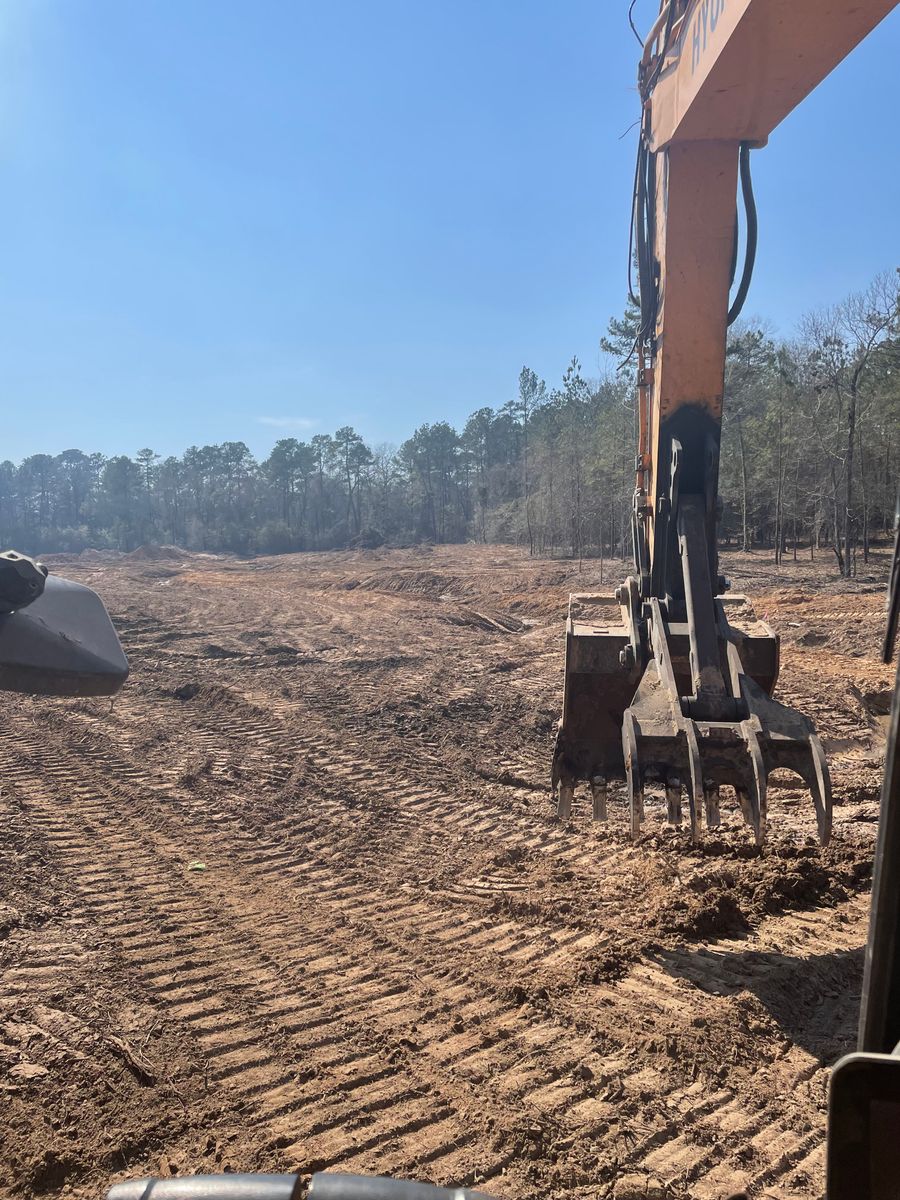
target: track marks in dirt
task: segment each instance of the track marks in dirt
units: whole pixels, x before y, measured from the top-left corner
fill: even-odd
[[[564,581],[528,597],[529,571],[455,571],[454,605],[538,621],[521,632],[443,621],[441,592],[422,609],[407,588],[343,586],[373,573],[332,563],[319,586],[303,560],[302,583],[291,563],[261,574],[201,567],[143,595],[135,579],[110,578],[113,594],[128,613],[134,680],[113,707],[14,701],[0,747],[5,803],[47,852],[47,869],[73,897],[96,938],[113,948],[140,993],[191,1047],[197,1065],[184,1124],[171,1137],[180,1166],[210,1165],[203,1139],[232,1137],[229,1163],[258,1168],[336,1166],[479,1184],[504,1196],[608,1194],[622,1175],[658,1176],[677,1195],[718,1196],[742,1181],[814,1196],[820,1181],[825,1065],[848,1037],[864,915],[854,863],[826,862],[807,890],[781,897],[757,860],[743,861],[743,831],[728,832],[706,857],[653,830],[636,848],[626,839],[624,818],[600,831],[581,818],[564,830],[555,824],[543,785],[548,737],[541,723],[559,703],[558,611],[564,610]],[[646,918],[689,892],[691,881],[725,869],[750,933],[736,938],[727,923],[704,937]],[[802,845],[805,815],[785,803],[776,834]],[[128,1162],[156,1169],[159,1141],[135,1148]]]
[[[349,822],[339,800],[313,793],[305,815],[275,818],[265,834],[237,791],[212,777],[208,797],[175,794],[151,770],[122,759],[99,739],[85,747],[75,780],[64,728],[26,732],[14,725],[0,740],[0,755],[15,794],[64,862],[98,924],[114,936],[144,985],[170,1015],[186,1021],[207,1060],[210,1083],[228,1093],[229,1103],[266,1136],[266,1144],[297,1165],[355,1164],[370,1169],[416,1169],[447,1180],[467,1161],[469,1175],[497,1179],[520,1159],[524,1127],[528,1152],[553,1160],[553,1142],[579,1131],[566,1156],[568,1177],[639,1166],[648,1150],[643,1139],[631,1146],[631,1127],[642,1108],[648,1058],[665,1052],[670,1009],[698,1004],[682,991],[668,1003],[662,978],[649,986],[626,979],[609,992],[608,1012],[595,988],[577,989],[542,1011],[543,996],[497,992],[496,980],[534,972],[570,943],[588,949],[596,939],[577,929],[540,935],[540,922],[529,928],[447,908],[440,894],[429,903],[374,889],[371,873],[355,871],[340,847]],[[649,1132],[656,1149],[678,1140],[671,1166],[678,1176],[683,1130],[712,1119],[705,1096],[698,1108]],[[610,1088],[617,1099],[602,1121],[603,1145],[624,1146],[611,1163],[596,1162],[596,1114],[583,1126],[579,1119]],[[620,1030],[639,1014],[643,1052],[615,1073],[608,1067],[625,1049]],[[591,995],[606,1018],[579,1031]],[[473,1129],[472,1115],[488,1106],[492,1129]],[[473,1168],[475,1142],[498,1147]],[[329,998],[297,1006],[296,993]],[[253,730],[241,725],[236,734],[252,747]],[[189,872],[190,858],[204,860],[206,872]],[[380,1088],[372,1098],[367,1087],[374,1068]],[[46,780],[58,783],[59,795],[46,799]],[[654,1103],[666,1104],[663,1072]],[[722,1152],[708,1152],[709,1167],[721,1165]],[[378,963],[377,972],[360,972],[359,963]],[[324,1099],[347,1091],[349,1103]],[[35,784],[38,758],[44,780]]]
[[[136,824],[130,802],[72,791],[68,807],[58,794],[49,798],[8,763],[16,795],[27,816],[48,838],[99,927],[113,937],[148,991],[167,1012],[187,1022],[206,1059],[210,1083],[228,1092],[231,1106],[256,1125],[265,1124],[268,1138],[286,1152],[295,1144],[304,1166],[330,1162],[332,1155],[373,1152],[427,1126],[445,1126],[452,1110],[425,1080],[408,1081],[381,1044],[404,1012],[409,1020],[409,967],[396,967],[393,974],[362,968],[366,954],[335,952],[331,919],[315,913],[299,921],[295,906],[277,897],[284,887],[265,886],[262,869],[243,875],[233,859],[220,889],[214,871],[187,873],[182,849],[160,829]],[[462,1124],[433,1145],[433,1162],[455,1154],[457,1145],[471,1140]],[[365,1088],[377,1078],[396,1077],[389,1092],[376,1099]],[[342,1106],[326,1098],[343,1091],[364,1093]],[[103,835],[103,860],[96,857],[97,834]]]

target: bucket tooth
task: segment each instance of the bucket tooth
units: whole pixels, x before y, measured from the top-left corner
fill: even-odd
[[[690,720],[685,723],[685,738],[687,749],[690,780],[688,791],[689,811],[692,843],[697,844],[699,840],[699,816],[704,799],[702,766],[694,723]]]
[[[809,719],[768,696],[757,683],[742,673],[739,677],[741,693],[747,704],[751,716],[740,725],[747,748],[751,769],[749,782],[750,804],[758,810],[753,815],[757,843],[762,845],[765,835],[767,816],[767,779],[773,770],[785,768],[800,776],[809,788],[815,809],[819,842],[823,846],[827,845],[831,834],[832,814],[832,799],[829,773],[821,744]],[[729,654],[738,663],[735,647],[729,646]]]
[[[566,822],[570,819],[574,794],[574,784],[570,781],[564,781],[559,784],[557,806],[557,816],[559,820]]]
[[[721,825],[720,809],[719,804],[720,799],[718,783],[712,780],[704,780],[704,796],[705,816],[707,828],[715,828]]]
[[[670,776],[666,784],[667,820],[667,824],[676,828],[681,828],[683,818],[681,796],[681,780],[675,776]]]
[[[826,847],[829,843],[832,830],[832,799],[829,773],[823,749],[817,735],[811,734],[809,740],[810,755],[812,768],[804,778],[811,791],[816,814],[818,838],[821,846]]]
[[[637,729],[633,711],[629,709],[624,713],[622,732],[627,785],[628,789],[632,838],[636,839],[639,835],[644,816],[643,795],[643,784],[638,753]]]
[[[752,770],[752,786],[750,792],[750,806],[751,820],[757,845],[761,845],[765,838],[767,814],[767,773],[764,758],[757,733],[751,722],[742,725]]]
[[[608,818],[607,799],[607,782],[604,776],[595,776],[591,782],[592,806],[592,820],[606,822]]]
[[[765,839],[767,823],[767,779],[765,770],[761,769],[758,763],[752,755],[749,768],[744,770],[741,785],[735,787],[744,820],[753,832],[756,845],[762,845]]]
[[[742,807],[746,823],[753,829],[755,843],[760,846],[764,843],[765,829],[760,810],[758,788],[755,781],[751,781],[750,787],[745,790],[746,806],[742,802]]]
[[[750,801],[750,795],[746,786],[735,786],[736,795],[744,821],[748,826],[753,827],[753,816]]]

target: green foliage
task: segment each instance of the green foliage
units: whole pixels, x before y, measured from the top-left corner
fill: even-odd
[[[522,366],[515,395],[497,408],[484,407],[471,414],[460,433],[445,421],[423,424],[399,447],[371,446],[350,426],[304,440],[281,438],[260,463],[242,442],[190,447],[181,455],[162,458],[150,448],[108,458],[74,449],[0,463],[0,533],[5,544],[31,552],[78,552],[89,547],[130,550],[143,543],[177,543],[190,549],[270,554],[316,549],[467,540],[518,542],[533,553],[629,557],[636,434],[633,371],[615,371],[601,381],[589,379],[573,357],[557,387],[549,387],[529,366]],[[796,341],[778,340],[757,322],[733,327],[727,348],[720,470],[721,537],[727,544],[773,548],[776,557],[825,545],[843,570],[852,571],[859,551],[866,556],[871,538],[889,530],[900,469],[900,339],[896,276],[884,274],[864,293],[805,319]],[[638,311],[630,304],[622,318],[611,320],[600,347],[620,360],[628,354],[636,332]]]

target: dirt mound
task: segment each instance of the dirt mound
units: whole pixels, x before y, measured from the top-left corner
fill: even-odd
[[[163,545],[143,544],[124,556],[131,561],[167,561],[184,560],[191,557],[189,552],[174,545]]]
[[[451,611],[446,612],[443,617],[448,623],[459,626],[473,628],[495,633],[521,633],[525,628],[525,622],[509,613],[487,613],[459,607]]]
[[[893,696],[893,690],[888,688],[879,688],[862,694],[862,702],[865,709],[873,716],[882,718],[890,715]]]
[[[866,886],[871,878],[872,860],[870,847],[856,848],[836,844],[823,851],[816,847],[799,847],[790,843],[770,846],[757,853],[753,847],[740,848],[736,858],[732,848],[709,839],[700,851],[704,856],[725,855],[704,863],[685,879],[684,886],[674,894],[665,895],[649,913],[652,924],[657,930],[690,939],[731,936],[749,930],[771,915],[823,904],[835,905],[848,899]]]
[[[380,592],[400,594],[412,594],[434,599],[438,599],[446,594],[460,594],[460,580],[451,575],[446,575],[440,572],[420,569],[380,573],[363,580],[358,584],[363,589]]]
[[[38,556],[38,561],[42,562],[46,565],[55,570],[57,567],[69,564],[74,564],[80,562],[80,555],[75,553],[61,552],[62,553],[45,554]]]
[[[88,548],[80,552],[78,558],[81,562],[103,564],[115,563],[125,557],[122,551],[107,549],[102,549]]]

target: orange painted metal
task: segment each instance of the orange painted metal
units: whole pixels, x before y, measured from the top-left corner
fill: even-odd
[[[721,424],[730,268],[732,261],[739,145],[744,140],[764,145],[771,130],[898,4],[898,0],[771,0],[669,0],[676,5],[677,31],[647,103],[649,119],[645,122],[650,148],[658,153],[655,246],[659,260],[660,282],[650,419],[649,464],[643,480],[656,514],[660,474],[665,474],[660,424],[684,405],[697,405]],[[663,3],[645,54],[644,70],[662,35],[668,4]],[[650,556],[655,552],[650,532]]]
[[[653,91],[651,149],[657,150],[674,141],[708,140],[765,142],[771,131],[898,4],[895,0],[696,0],[686,11],[677,36]]]
[[[722,599],[715,542],[718,457],[730,284],[735,253],[736,196],[741,142],[761,144],[779,121],[897,4],[892,0],[663,0],[641,62],[639,82],[644,108],[636,177],[635,223],[642,302],[638,354],[638,447],[635,497],[636,573],[613,596],[572,596],[567,638],[564,708],[554,753],[552,777],[560,820],[569,820],[576,781],[589,781],[596,815],[605,820],[607,781],[627,779],[634,836],[640,832],[645,781],[665,784],[670,820],[680,821],[682,785],[687,785],[693,839],[704,807],[709,825],[718,825],[718,784],[732,785],[759,844],[764,837],[767,781],[770,771],[787,769],[802,777],[812,793],[821,845],[827,844],[831,828],[831,796],[827,765],[811,722],[770,697],[777,677],[778,639],[769,628],[753,639],[740,635]]]
[[[665,169],[657,173],[657,250],[660,261],[660,301],[657,319],[657,344],[650,415],[651,481],[648,490],[656,513],[659,476],[668,465],[661,460],[660,424],[686,403],[704,409],[717,423],[721,422],[724,373],[724,357],[737,182],[738,144],[733,142],[674,143],[665,154]]]

